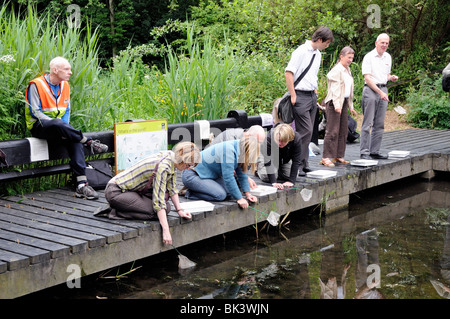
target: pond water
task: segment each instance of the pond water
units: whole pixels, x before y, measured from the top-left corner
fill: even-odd
[[[283,223],[275,227],[265,223],[258,224],[258,230],[252,227],[207,240],[200,243],[178,248],[179,252],[198,264],[194,268],[182,272],[178,270],[178,251],[172,251],[98,274],[82,278],[80,288],[69,289],[65,284],[23,297],[28,298],[70,299],[217,299],[224,298],[329,299],[381,298],[390,299],[450,299],[450,183],[447,175],[429,183],[418,179],[407,179],[353,195],[348,209],[327,215],[316,209],[303,210],[290,213]]]

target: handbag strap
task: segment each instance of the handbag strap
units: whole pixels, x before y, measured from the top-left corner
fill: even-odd
[[[314,53],[308,66],[307,67],[302,73],[299,77],[294,83],[294,88],[295,90],[295,86],[299,83],[309,70],[312,64],[316,54]]]
[[[140,192],[142,194],[147,194],[149,190],[149,189],[153,188],[153,181],[157,171],[159,165],[162,161],[168,157],[169,156],[165,156],[165,157],[161,159],[161,160],[157,162],[153,170],[152,174],[144,187]]]

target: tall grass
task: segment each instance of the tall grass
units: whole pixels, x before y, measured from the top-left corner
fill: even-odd
[[[193,36],[194,32],[193,26],[188,29],[187,44],[187,51],[178,56],[173,50],[168,51],[165,73],[161,82],[162,96],[167,95],[164,103],[167,107],[167,116],[170,122],[190,122],[201,119],[205,120],[223,118],[232,107],[230,98],[236,88],[236,82],[239,76],[239,67],[231,50],[225,45],[220,51],[214,48],[210,40],[206,39],[202,46]]]

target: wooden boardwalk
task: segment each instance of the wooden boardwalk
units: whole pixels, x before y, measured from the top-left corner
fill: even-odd
[[[73,190],[56,189],[0,199],[0,298],[13,298],[69,281],[79,275],[91,274],[142,258],[157,254],[173,247],[163,247],[160,227],[157,221],[115,221],[93,216],[93,211],[107,203],[102,193],[99,200],[91,201],[75,198]],[[191,221],[180,219],[174,211],[169,214],[169,222],[175,246],[179,247],[260,222],[266,218],[261,212],[269,213],[275,204],[277,212],[282,215],[289,212],[326,203],[326,209],[330,211],[348,205],[349,195],[369,188],[417,174],[429,174],[435,171],[450,171],[450,131],[436,131],[413,129],[388,132],[384,134],[382,149],[386,153],[391,150],[406,150],[411,152],[410,156],[403,158],[380,160],[377,166],[367,167],[340,165],[333,168],[325,168],[319,164],[320,156],[310,158],[311,169],[336,170],[338,176],[326,179],[317,179],[298,177],[295,189],[288,189],[260,197],[254,209],[241,210],[235,201],[216,202],[213,211],[194,213]],[[346,159],[351,160],[359,159],[359,143],[347,145]],[[312,197],[307,201],[302,195],[302,189],[312,190]]]

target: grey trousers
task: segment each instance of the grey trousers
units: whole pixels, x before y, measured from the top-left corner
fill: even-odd
[[[382,136],[384,132],[384,123],[388,102],[388,101],[381,100],[380,95],[375,92],[367,86],[364,86],[362,96],[362,102],[361,102],[363,114],[363,120],[361,129],[360,144],[360,155],[378,154],[379,153],[382,141]],[[386,93],[388,92],[386,87],[382,87],[381,90]]]
[[[309,153],[309,145],[311,141],[316,114],[318,109],[317,102],[317,97],[314,91],[307,92],[303,91],[296,91],[297,97],[296,102],[294,106],[294,118],[296,131],[300,134],[301,138],[301,162],[299,170],[303,170],[304,168],[308,167]]]
[[[279,178],[282,180],[287,180],[290,176],[291,171],[292,161],[287,162],[289,163],[282,164],[278,169],[272,162],[272,165],[268,166],[264,166],[264,161],[265,163],[264,155],[260,154],[257,161],[257,172],[258,176],[261,180],[262,181],[266,183],[270,183],[270,181],[268,175],[271,174],[275,174],[275,178]]]

